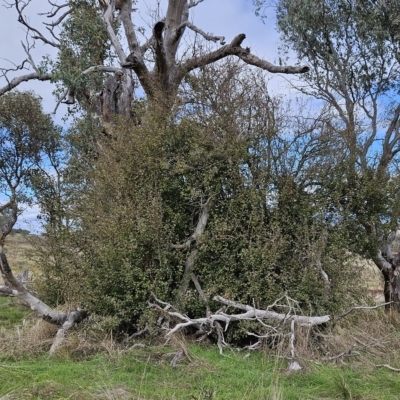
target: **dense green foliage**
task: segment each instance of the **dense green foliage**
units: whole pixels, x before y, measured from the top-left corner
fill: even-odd
[[[159,109],[149,109],[143,113],[141,125],[127,127],[123,122],[113,128],[113,137],[99,138],[97,144],[102,156],[94,158],[89,169],[85,157],[80,165],[74,157],[69,167],[85,176],[85,185],[78,185],[73,207],[69,209],[76,223],[69,228],[63,228],[56,245],[54,229],[49,231],[48,247],[40,262],[46,278],[41,285],[43,298],[53,302],[83,303],[89,311],[114,317],[114,326],[129,328],[147,323],[152,316],[146,310],[149,293],[153,292],[161,299],[172,302],[193,316],[204,316],[205,305],[192,281],[181,296],[185,265],[195,249],[196,255],[193,271],[209,301],[217,294],[261,307],[268,305],[285,292],[315,312],[335,312],[355,296],[350,269],[346,266],[345,237],[350,235],[345,225],[335,222],[335,216],[328,217],[330,205],[325,192],[309,190],[315,163],[320,163],[320,172],[330,168],[331,152],[328,144],[314,144],[322,132],[295,132],[285,116],[284,103],[269,96],[265,77],[241,65],[228,62],[221,66],[209,67],[188,79],[171,117],[167,119]],[[209,218],[203,235],[187,248],[173,249],[170,245],[184,243],[193,233],[205,205],[210,202]],[[317,263],[322,263],[333,283],[328,294]],[[313,151],[299,158],[299,153],[311,146]],[[73,137],[79,149],[82,143],[77,132]]]

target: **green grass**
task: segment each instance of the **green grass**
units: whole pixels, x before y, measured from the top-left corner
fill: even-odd
[[[7,329],[11,329],[16,325],[21,324],[24,318],[28,316],[32,312],[28,308],[20,306],[17,299],[13,298],[4,297],[0,297],[0,328]]]
[[[340,368],[333,365],[317,366],[310,367],[307,371],[289,375],[280,370],[285,364],[277,365],[275,361],[262,353],[253,353],[244,359],[244,352],[228,352],[222,357],[216,349],[190,346],[191,361],[186,361],[174,368],[169,365],[169,360],[163,355],[170,350],[163,348],[150,348],[106,355],[98,355],[90,360],[76,361],[66,358],[50,359],[46,357],[16,361],[4,359],[0,360],[0,399],[8,394],[7,399],[176,399],[260,399],[279,398],[287,400],[296,399],[368,399],[391,400],[400,398],[400,381],[397,374],[386,369],[374,369],[348,367]],[[281,396],[272,396],[273,392],[279,392]]]

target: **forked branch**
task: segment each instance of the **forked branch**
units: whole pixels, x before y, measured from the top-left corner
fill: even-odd
[[[24,9],[30,4],[30,0],[23,2],[19,0],[15,0],[14,6],[17,11],[18,15],[18,22],[19,22],[24,26],[25,26],[33,39],[38,39],[45,43],[46,44],[51,45],[51,46],[56,48],[60,48],[60,45],[51,40],[47,39],[40,31],[29,24],[26,18],[23,14]]]
[[[33,73],[32,73],[13,78],[8,84],[1,88],[0,89],[0,96],[11,90],[16,87],[23,82],[34,80],[46,81],[51,80],[52,76],[53,75],[49,73],[41,74],[35,72]]]
[[[216,50],[200,56],[194,57],[181,64],[177,77],[179,81],[191,71],[198,68],[211,64],[228,56],[232,55],[239,58],[249,65],[253,65],[272,73],[282,73],[289,74],[304,73],[310,70],[308,66],[278,66],[260,58],[250,52],[251,49],[240,47],[246,36],[245,34],[238,34],[231,42]]]

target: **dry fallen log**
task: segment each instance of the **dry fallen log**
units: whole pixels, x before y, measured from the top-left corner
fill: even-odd
[[[193,319],[175,311],[168,311],[172,306],[158,299],[153,294],[153,297],[158,304],[154,303],[149,303],[149,307],[157,309],[166,312],[169,316],[177,318],[184,322],[179,323],[167,333],[168,336],[173,334],[183,328],[193,326],[205,329],[208,328],[212,331],[216,322],[225,323],[225,332],[231,322],[243,320],[261,320],[265,319],[278,321],[282,323],[290,323],[293,321],[303,326],[312,326],[324,324],[328,322],[333,318],[329,315],[312,317],[310,316],[304,316],[288,313],[279,313],[269,310],[261,310],[254,307],[226,299],[220,296],[215,296],[213,300],[228,306],[245,311],[239,314],[227,314],[221,310],[206,317]],[[159,304],[165,305],[169,308],[161,308]]]
[[[52,345],[49,353],[52,354],[61,346],[68,330],[72,328],[77,323],[81,321],[85,318],[87,314],[84,310],[78,309],[67,313],[65,312],[58,312],[54,310],[27,290],[23,283],[14,276],[8,262],[6,255],[0,248],[0,272],[7,286],[0,285],[0,295],[15,297],[19,298],[22,302],[38,313],[42,319],[50,323],[60,326],[53,344]]]
[[[213,300],[224,305],[224,308],[214,313],[210,313],[207,317],[197,318],[191,318],[177,311],[171,311],[172,305],[162,301],[153,294],[151,295],[156,302],[149,302],[149,307],[157,310],[162,313],[167,317],[172,317],[181,320],[172,329],[168,329],[167,337],[186,327],[194,327],[201,335],[208,335],[213,332],[217,334],[218,340],[218,346],[222,354],[222,347],[227,345],[224,338],[224,334],[231,322],[245,320],[251,320],[259,322],[266,331],[265,334],[259,335],[251,332],[247,332],[248,335],[258,338],[258,342],[247,347],[251,350],[259,348],[262,344],[262,340],[280,338],[280,340],[285,340],[289,338],[290,361],[288,369],[292,371],[301,370],[295,348],[295,326],[306,327],[312,327],[329,323],[334,324],[352,312],[358,310],[370,310],[387,305],[386,303],[370,307],[365,306],[355,307],[344,313],[335,317],[330,315],[316,316],[305,316],[296,314],[299,310],[296,302],[285,295],[286,304],[280,304],[280,299],[264,310],[224,298],[220,296],[215,296]],[[357,355],[357,352],[348,351],[337,356],[330,358],[331,360],[346,356],[350,356]],[[228,307],[244,311],[242,313],[232,314],[225,313]],[[284,309],[286,312],[281,313],[271,310],[271,308]],[[270,321],[273,326],[265,324],[265,320]],[[224,329],[220,325],[224,325]]]

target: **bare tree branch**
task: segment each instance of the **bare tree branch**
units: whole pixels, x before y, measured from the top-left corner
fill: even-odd
[[[147,50],[154,45],[155,40],[154,36],[151,36],[144,44],[140,46],[140,51],[143,56]]]
[[[31,34],[32,39],[38,39],[56,48],[60,48],[60,45],[48,39],[38,30],[30,25],[27,21],[23,14],[24,9],[29,5],[30,1],[31,0],[27,0],[24,4],[19,0],[15,0],[15,7],[18,13],[18,22],[19,22],[27,28],[29,32],[33,32],[36,34]],[[22,6],[21,8],[21,4],[23,4]]]
[[[190,245],[194,243],[203,235],[209,216],[209,211],[211,203],[211,196],[202,206],[202,211],[199,218],[197,225],[193,233],[188,240],[184,243],[179,245],[171,244],[170,245],[171,248],[176,249],[184,249],[190,247]]]
[[[190,22],[188,21],[183,22],[178,29],[182,29],[185,26],[204,37],[206,40],[215,42],[220,41],[220,45],[225,45],[225,36],[216,36],[205,32]]]
[[[17,297],[19,293],[18,291],[7,286],[0,285],[0,295],[5,296]]]
[[[2,88],[0,88],[0,96],[11,90],[16,87],[23,82],[34,80],[46,81],[51,80],[52,76],[52,74],[51,73],[39,74],[36,72],[24,75],[12,79],[7,85]]]
[[[165,48],[168,62],[175,64],[175,60],[178,47],[183,36],[185,28],[182,24],[189,19],[189,12],[187,0],[169,0],[168,5],[165,21]]]
[[[179,319],[184,322],[178,324],[166,334],[169,336],[181,329],[190,326],[208,326],[212,329],[214,322],[221,322],[225,323],[225,330],[231,321],[267,319],[278,321],[285,323],[290,323],[293,321],[305,326],[312,326],[324,324],[333,319],[330,315],[312,317],[308,316],[301,316],[290,314],[279,313],[268,310],[262,310],[226,299],[220,296],[215,296],[213,300],[228,306],[240,309],[246,311],[246,312],[239,314],[227,314],[223,312],[218,312],[207,317],[192,319],[178,312],[171,311],[173,312],[163,310],[155,304],[150,303],[148,306],[161,310],[171,316]]]
[[[202,210],[196,227],[194,232],[188,240],[182,245],[175,245],[171,244],[171,247],[177,249],[183,249],[188,247],[200,240],[203,234],[208,221],[211,202],[212,196],[202,206]],[[198,285],[195,287],[197,288],[201,286],[198,284],[197,277],[193,276],[193,271],[195,263],[198,257],[198,250],[195,246],[191,251],[185,263],[185,267],[183,275],[181,280],[180,287],[178,293],[179,299],[183,297],[183,296],[187,290],[191,278],[196,286],[196,280]],[[202,298],[205,298],[204,292],[200,289],[199,293]]]
[[[309,71],[309,66],[281,66],[275,65],[252,54],[246,50],[245,52],[238,51],[233,54],[238,57],[245,62],[250,65],[256,66],[269,72],[273,73],[296,74],[301,73],[305,73]]]
[[[7,203],[9,204],[8,208],[11,209],[12,215],[11,213],[11,218],[1,232],[0,237],[0,252],[1,252],[5,242],[5,239],[11,231],[17,221],[18,217],[18,205],[17,207],[15,188],[11,187],[12,195],[11,200]],[[0,259],[0,263],[1,265],[1,261]],[[1,267],[0,270],[1,272]]]
[[[75,311],[69,312],[66,316],[66,318],[61,327],[57,332],[55,340],[52,345],[49,351],[49,355],[53,355],[56,351],[62,344],[67,333],[75,324],[81,322],[86,316],[86,312],[79,308]]]
[[[34,62],[29,50],[30,50],[29,47],[25,46],[25,44],[21,41],[22,46],[24,50],[28,57],[28,61],[32,67],[36,72],[36,73],[40,74],[40,72],[35,63],[36,62]]]
[[[394,114],[390,123],[386,131],[383,146],[383,150],[381,158],[379,164],[379,168],[383,169],[387,167],[389,163],[392,159],[395,154],[393,150],[394,146],[399,143],[400,137],[400,129],[399,125],[400,115],[400,103],[394,111]]]
[[[6,203],[2,205],[0,205],[0,212],[2,212],[8,208],[10,208],[14,202],[14,200],[12,199],[10,200]]]
[[[380,270],[392,270],[392,264],[385,259],[382,254],[382,251],[379,249],[376,255],[373,259],[374,263],[377,265]]]
[[[115,9],[115,0],[109,0],[107,9],[103,12],[103,21],[105,22],[108,35],[121,63],[124,63],[126,59],[126,55],[114,31],[112,24],[113,16]]]
[[[351,309],[344,313],[334,317],[334,321],[335,325],[340,319],[342,319],[354,311],[361,310],[371,310],[375,309],[395,303],[392,301],[390,302],[379,304],[375,306],[360,306],[351,308]]]
[[[206,314],[207,316],[211,314],[211,312],[209,306],[207,297],[202,289],[197,277],[193,272],[191,275],[191,279],[195,286],[199,294],[201,299],[205,302],[206,306]]]
[[[29,292],[19,280],[15,278],[8,263],[7,257],[2,250],[2,246],[0,246],[0,271],[4,279],[8,286],[0,286],[0,294],[8,296],[18,297],[33,310],[38,312],[43,320],[56,325],[61,325],[56,337],[56,339],[50,349],[50,354],[53,354],[57,348],[61,345],[66,333],[74,324],[79,322],[86,317],[87,314],[84,310],[78,309],[74,311],[66,313],[62,312],[57,312]]]
[[[277,313],[273,311],[267,310],[260,310],[248,305],[243,304],[230,300],[224,298],[220,296],[215,296],[214,300],[228,306],[240,309],[246,311],[246,313],[240,314],[234,314],[230,315],[222,313],[220,315],[229,316],[231,321],[246,319],[267,319],[280,321],[286,323],[290,322],[293,320],[302,325],[309,326],[320,325],[326,323],[332,319],[332,317],[328,315],[315,317],[301,316],[290,314]]]
[[[56,104],[56,105],[53,111],[53,114],[56,114],[57,110],[59,106],[63,101],[67,95],[68,93],[68,88],[60,97]]]
[[[196,6],[205,0],[191,0],[188,5],[188,8],[191,8]]]
[[[54,22],[49,23],[45,23],[43,24],[52,27],[58,26],[68,15],[72,13],[72,9],[68,10],[63,14]]]
[[[263,60],[250,53],[250,49],[240,47],[246,37],[245,34],[238,34],[232,41],[232,42],[216,50],[204,55],[191,58],[181,65],[176,75],[178,81],[180,82],[183,77],[188,73],[193,70],[215,62],[231,55],[236,56],[248,64],[253,65],[270,72],[275,73],[285,73],[289,74],[304,73],[308,71],[310,67],[304,66],[277,66],[265,60]]]
[[[131,16],[132,10],[132,0],[124,0],[120,6],[119,11],[120,9],[120,18],[121,18],[129,48],[129,50],[131,53],[138,50],[139,46],[137,38]]]
[[[61,9],[69,6],[69,3],[65,3],[60,5],[53,3],[49,0],[49,4],[52,5],[55,10],[50,12],[43,13],[39,13],[39,15],[44,15],[50,18],[54,17],[60,10]]]
[[[120,68],[110,66],[98,65],[96,66],[92,66],[88,68],[82,72],[82,75],[86,75],[90,73],[99,71],[104,72],[114,73],[118,72],[122,72],[122,69]]]
[[[396,368],[393,367],[387,364],[379,364],[381,365],[376,365],[376,367],[384,367],[396,372],[400,372],[400,369]]]

